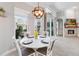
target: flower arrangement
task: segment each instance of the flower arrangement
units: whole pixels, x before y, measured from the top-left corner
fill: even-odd
[[[36,29],[34,32],[34,38],[37,39],[38,39],[38,31]]]

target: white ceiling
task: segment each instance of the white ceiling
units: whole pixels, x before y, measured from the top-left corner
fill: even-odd
[[[42,6],[44,8],[49,8],[57,10],[62,10],[62,11],[67,9],[70,8],[75,7],[73,6],[79,7],[79,2],[41,2],[39,3],[41,7]],[[29,2],[25,3],[27,4],[34,7],[37,6],[38,3],[36,2]]]
[[[65,10],[69,8],[76,7],[74,6],[79,7],[79,2],[58,2],[56,3],[55,4],[56,8],[58,8],[60,10]]]
[[[75,7],[79,10],[79,2],[40,2],[39,5],[44,8],[45,8],[46,12],[50,12],[50,11],[55,10],[57,12],[57,16],[59,13],[59,16],[61,12],[63,16],[63,11],[67,10],[67,9]],[[32,11],[34,8],[34,7],[38,5],[38,2],[19,2],[21,3],[18,2],[14,4],[16,7],[23,9],[30,13],[32,13]],[[50,9],[51,10],[49,10],[49,9]]]

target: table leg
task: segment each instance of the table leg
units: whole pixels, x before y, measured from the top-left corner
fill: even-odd
[[[35,54],[35,56],[38,56],[37,49],[34,48]]]

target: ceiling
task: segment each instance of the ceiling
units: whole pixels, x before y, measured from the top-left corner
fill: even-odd
[[[79,2],[41,2],[39,3],[41,7],[42,6],[44,8],[50,8],[56,10],[62,10],[63,11],[69,8],[76,7],[74,6],[79,7]],[[36,2],[26,2],[26,4],[27,4],[34,7],[37,6],[38,3]]]
[[[63,15],[65,10],[75,7],[76,8],[79,10],[78,7],[79,9],[79,2],[41,2],[39,3],[40,7],[41,7],[45,8],[46,12],[49,12],[53,10],[57,13],[58,16],[60,16],[60,14]],[[38,2],[18,2],[13,4],[15,5],[15,6],[25,10],[30,13],[27,14],[33,13],[32,12],[32,11],[34,8],[35,7],[38,5]],[[50,10],[49,11],[49,9],[50,9]]]

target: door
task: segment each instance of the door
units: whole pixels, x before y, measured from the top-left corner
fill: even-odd
[[[52,14],[47,14],[47,31],[49,36],[53,36],[54,35],[53,26],[53,21]]]

